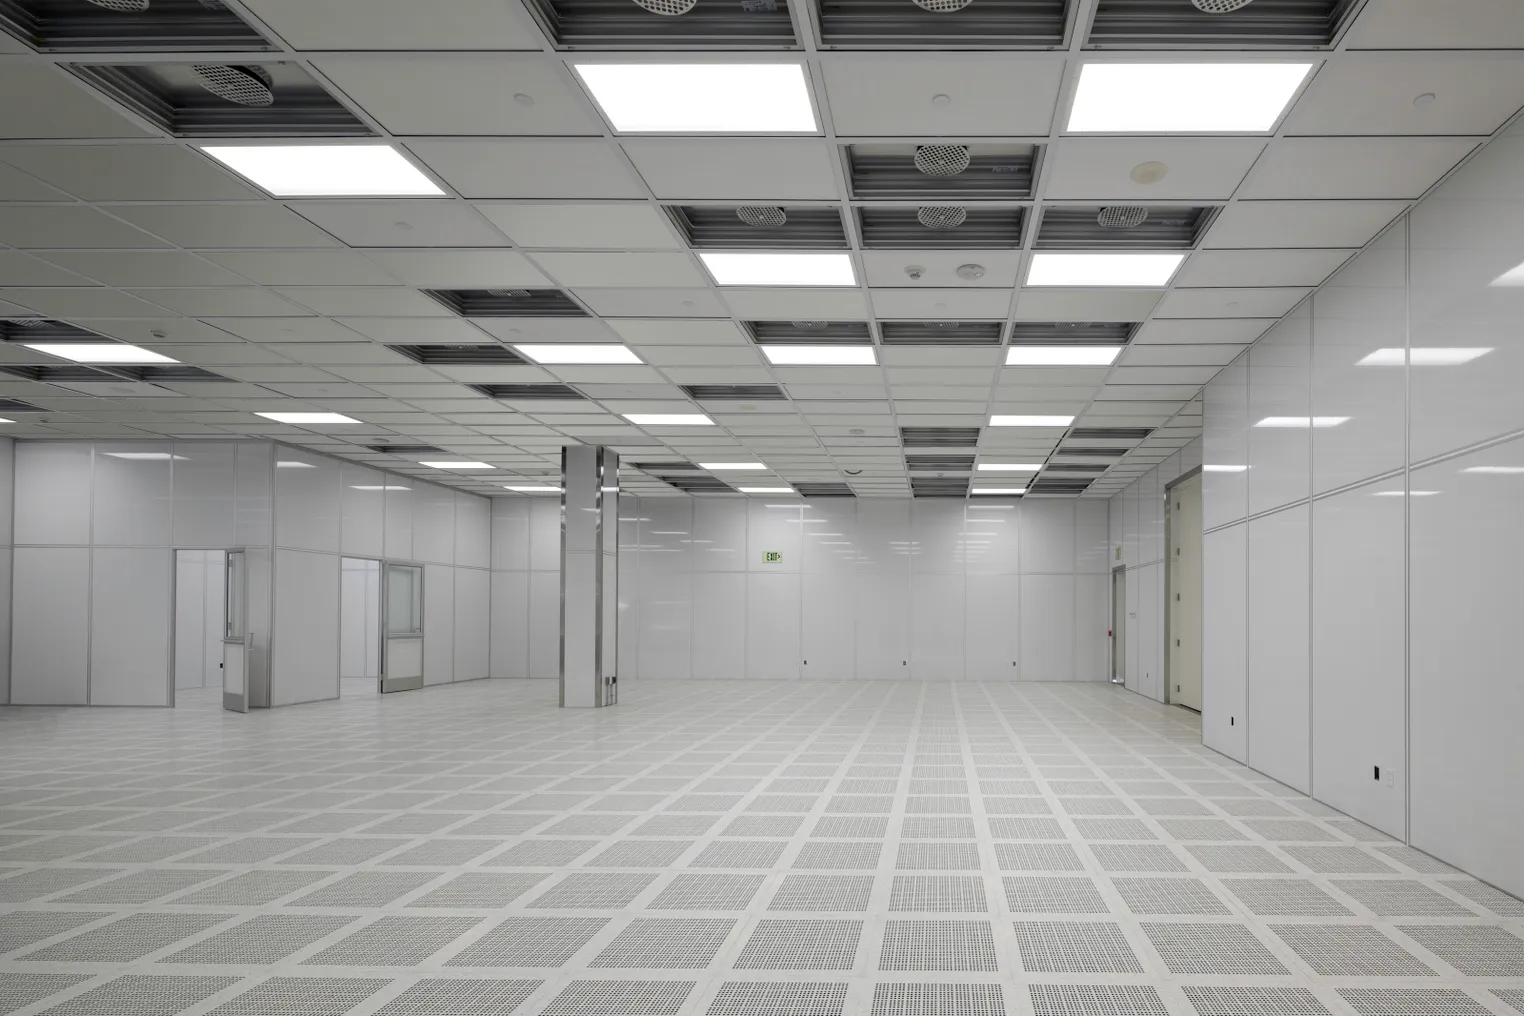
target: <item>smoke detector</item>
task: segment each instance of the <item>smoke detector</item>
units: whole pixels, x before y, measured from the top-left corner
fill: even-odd
[[[1107,206],[1101,208],[1097,216],[1097,225],[1107,229],[1130,229],[1139,227],[1149,218],[1149,212],[1147,208],[1135,206]]]
[[[1221,14],[1235,12],[1247,6],[1253,0],[1191,0],[1194,7],[1202,12],[1210,14]]]
[[[515,299],[524,299],[532,296],[528,290],[520,289],[488,289],[487,293],[491,296],[502,298]]]
[[[967,209],[960,206],[922,206],[917,209],[917,220],[924,226],[931,229],[948,229],[955,228],[963,224],[967,218]]]
[[[946,177],[955,176],[966,170],[971,161],[968,146],[948,144],[919,145],[915,151],[914,162],[916,169],[925,175],[933,177]]]
[[[666,16],[679,16],[690,12],[696,5],[696,0],[633,0],[639,7],[651,13]]]
[[[269,73],[263,68],[255,66],[211,64],[194,64],[191,68],[192,73],[202,87],[214,95],[240,105],[251,107],[268,107],[274,104],[273,81]]]
[[[750,226],[761,228],[769,227],[774,228],[783,226],[788,221],[784,208],[771,206],[741,206],[736,209],[736,215],[743,222]]]
[[[112,11],[122,13],[134,13],[148,11],[150,4],[150,0],[87,0],[96,6]]]
[[[924,10],[935,13],[946,13],[955,12],[967,7],[972,0],[912,0],[916,5]]]

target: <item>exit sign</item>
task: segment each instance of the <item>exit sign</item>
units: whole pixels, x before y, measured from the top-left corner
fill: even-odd
[[[767,564],[774,564],[781,563],[782,559],[782,554],[778,551],[765,551],[763,554],[763,562]]]

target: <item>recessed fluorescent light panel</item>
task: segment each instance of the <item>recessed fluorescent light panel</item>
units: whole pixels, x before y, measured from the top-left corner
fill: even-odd
[[[292,469],[299,468],[304,469],[317,468],[316,464],[293,460],[278,460],[275,464],[277,469]]]
[[[1062,253],[1040,252],[1033,255],[1026,282],[1028,287],[1126,287],[1155,288],[1166,287],[1186,255],[1179,253]]]
[[[1073,422],[1074,417],[1070,415],[992,415],[990,419],[990,426],[1003,427],[1069,427]]]
[[[536,363],[547,365],[608,365],[641,364],[639,357],[627,347],[610,343],[590,344],[552,343],[545,344],[515,345],[515,349]]]
[[[16,421],[9,419],[0,418],[0,424],[14,424]]]
[[[433,461],[425,461],[418,463],[426,467],[450,471],[491,470],[497,468],[490,464],[478,461],[468,460],[437,460]]]
[[[1435,496],[1441,492],[1426,490],[1403,491],[1397,490],[1385,491],[1376,492],[1371,496],[1396,497],[1410,496],[1414,497]]]
[[[1520,264],[1501,275],[1489,285],[1498,287],[1517,287],[1524,286],[1524,264]]]
[[[276,197],[359,196],[390,197],[441,196],[445,192],[390,145],[338,145],[280,144],[272,145],[205,146],[202,151]]]
[[[770,363],[776,366],[789,366],[812,365],[817,366],[876,365],[875,349],[870,345],[825,345],[761,344],[760,348]]]
[[[981,463],[976,466],[977,471],[998,472],[1035,472],[1041,469],[1041,464],[1007,463]]]
[[[644,133],[816,133],[818,129],[803,66],[795,63],[657,64],[574,63],[574,69],[616,132]]]
[[[695,413],[631,413],[623,415],[626,420],[639,426],[714,426],[713,422],[707,415]]]
[[[1406,350],[1399,348],[1383,348],[1375,351],[1358,361],[1356,365],[1369,366],[1402,366],[1406,363],[1416,366],[1450,366],[1468,363],[1493,351],[1492,347],[1419,347]]]
[[[1202,466],[1203,472],[1238,473],[1246,472],[1249,468],[1249,465],[1229,464],[1206,464]]]
[[[1253,425],[1260,428],[1328,428],[1338,426],[1348,421],[1349,417],[1267,417]]]
[[[1112,364],[1121,351],[1122,346],[1084,345],[1080,344],[1064,345],[1023,345],[1009,346],[1006,361],[1006,366],[1103,366]]]
[[[719,471],[764,470],[768,468],[762,462],[716,462],[712,463],[698,463],[700,468],[711,471]]]
[[[791,487],[781,486],[771,486],[769,487],[738,487],[737,490],[742,493],[749,494],[791,494],[796,492]]]
[[[26,348],[52,356],[84,364],[116,364],[133,365],[179,363],[173,358],[132,345],[120,343],[25,343]]]
[[[187,457],[164,452],[103,452],[106,456],[129,461],[188,461]]]
[[[538,485],[502,485],[508,490],[519,493],[560,493],[562,489],[558,486]]]
[[[1524,475],[1524,466],[1474,466],[1461,469],[1462,473],[1498,475]]]
[[[842,253],[732,252],[699,252],[699,256],[718,286],[781,286],[800,287],[833,286],[847,287],[856,286],[857,282],[850,255]]]
[[[1022,495],[1026,493],[1027,488],[1021,487],[1016,487],[1012,488],[972,488],[969,494],[976,495]]]
[[[1082,69],[1067,128],[1071,133],[1230,133],[1271,131],[1314,65],[1306,62],[1200,63],[1087,63]]]
[[[369,492],[404,491],[410,490],[410,487],[401,485],[351,485],[351,489]]]
[[[300,425],[329,424],[355,424],[361,422],[342,414],[330,412],[261,412],[254,415],[281,423]]]

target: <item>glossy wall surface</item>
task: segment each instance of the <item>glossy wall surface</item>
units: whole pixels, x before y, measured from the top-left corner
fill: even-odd
[[[15,441],[10,438],[0,438],[0,706],[10,701],[11,614],[13,547],[13,502]]]
[[[1207,744],[1514,894],[1524,893],[1524,783],[1524,741],[1518,737],[1524,686],[1517,678],[1517,593],[1524,549],[1518,521],[1524,514],[1524,349],[1524,135],[1517,127],[1493,142],[1212,382],[1204,393],[1206,661],[1204,735]]]

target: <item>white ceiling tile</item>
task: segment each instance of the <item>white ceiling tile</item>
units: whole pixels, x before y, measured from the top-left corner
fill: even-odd
[[[279,354],[304,363],[315,364],[407,364],[411,361],[379,344],[364,342],[303,342],[299,343],[270,343],[267,348]],[[420,384],[419,388],[429,388],[434,386]]]
[[[590,288],[578,290],[575,295],[597,314],[603,317],[641,317],[664,318],[689,317],[728,317],[730,312],[712,289],[606,289]]]
[[[1043,171],[1045,196],[1055,200],[1135,199],[1140,202],[1221,200],[1230,198],[1266,145],[1265,140],[1252,138],[1090,138],[1070,137],[1060,138],[1050,147]],[[1169,170],[1156,184],[1138,184],[1129,177],[1134,167],[1146,162],[1163,162]]]
[[[237,286],[245,283],[237,275],[196,255],[178,251],[144,251],[124,252],[102,251],[71,251],[46,254],[47,260],[110,286],[132,287],[141,286]]]
[[[1001,53],[917,54],[911,53],[825,54],[821,57],[833,127],[838,136],[911,136],[915,137],[1046,136],[1051,127],[1065,64],[1058,60],[1013,60]],[[932,101],[937,94],[951,100],[939,104]]]
[[[1516,59],[1483,59],[1453,54],[1368,54],[1346,54],[1324,66],[1289,116],[1284,129],[1288,135],[1489,135],[1516,113],[1524,87],[1524,64]],[[1413,99],[1427,92],[1435,97],[1429,104],[1415,107]]]
[[[1012,250],[921,251],[867,250],[862,255],[867,284],[871,287],[935,288],[952,287],[1003,287],[1007,289],[1016,286],[1022,253]],[[974,264],[983,270],[983,276],[975,280],[965,280],[956,273],[959,267]],[[922,270],[919,278],[911,278],[906,269],[912,265]]]
[[[1174,290],[1165,294],[1154,311],[1158,318],[1186,317],[1209,318],[1243,317],[1254,318],[1278,317],[1288,312],[1312,291],[1307,288],[1283,287],[1284,288],[1212,289]]]
[[[1003,377],[1010,371],[1021,371],[1018,367],[1001,372],[1002,383],[998,389],[999,397],[1004,400],[1013,401],[1051,399],[1088,402],[1098,389],[1096,385],[1083,385],[1046,384],[1039,381],[1022,381],[1015,384],[1004,384]],[[1105,379],[1103,375],[1098,381]]]
[[[1383,0],[1379,3],[1366,5],[1348,34],[1349,46],[1358,49],[1524,49],[1524,29],[1515,0],[1449,0],[1439,5],[1423,0]]]
[[[252,286],[235,287],[212,287],[193,289],[139,289],[130,292],[134,295],[186,316],[197,317],[280,317],[301,314],[301,308],[271,292]]]
[[[673,384],[761,384],[772,383],[774,379],[767,368],[754,368],[731,366],[711,366],[707,367],[663,367],[662,372]]]
[[[135,138],[150,133],[114,110],[64,69],[43,61],[9,60],[0,64],[0,95],[11,96],[13,100],[0,103],[0,138],[48,139],[59,138]],[[18,96],[26,96],[25,101],[13,101]],[[101,165],[100,172],[110,172],[107,167]]]
[[[1242,201],[1226,207],[1208,231],[1203,245],[1208,248],[1362,247],[1407,208],[1407,202],[1393,201]]]
[[[362,342],[362,337],[331,320],[314,317],[244,317],[240,318],[212,318],[209,322],[230,333],[250,341],[262,343],[327,342]]]
[[[608,288],[650,287],[678,288],[703,286],[706,280],[689,254],[674,252],[669,253],[577,252],[536,252],[529,257],[554,281],[564,287],[580,288],[585,287]]]
[[[213,253],[204,256],[260,285],[379,286],[394,284],[397,280],[371,260],[358,253],[346,251],[265,251]]]
[[[275,290],[279,295],[319,314],[335,316],[395,315],[402,318],[448,317],[451,313],[444,306],[414,289],[396,286],[378,287],[336,287],[303,286],[279,288]]]
[[[1118,360],[1120,366],[1156,366],[1201,365],[1223,366],[1231,362],[1245,347],[1228,344],[1149,344],[1129,346]]]
[[[721,344],[734,345],[747,343],[748,339],[734,323],[727,319],[676,319],[672,320],[650,319],[611,319],[606,323],[631,345],[680,344]]]
[[[320,58],[314,65],[356,104],[394,135],[475,135],[601,135],[602,128],[585,98],[566,78],[556,62],[544,60],[539,54],[498,54],[434,56],[434,55],[374,55]]]
[[[864,320],[868,314],[864,292],[859,289],[794,289],[788,288],[768,289],[726,288],[721,292],[725,302],[738,317],[747,320]]]
[[[1241,318],[1237,319],[1189,319],[1151,320],[1143,324],[1132,340],[1132,345],[1149,344],[1200,344],[1223,343],[1238,345],[1251,343],[1277,322],[1275,318],[1254,319]]]
[[[1001,388],[1003,397],[1008,386],[1017,386],[1024,389],[1084,387],[1102,384],[1112,368],[1108,366],[1098,367],[1001,367],[996,379]],[[1068,396],[1056,390],[1051,398],[1063,398]]]
[[[1019,292],[1014,316],[1017,321],[1096,321],[1133,322],[1145,320],[1158,302],[1163,290],[1153,289],[1027,288]]]
[[[879,349],[879,361],[887,367],[975,367],[994,368],[1004,360],[1004,349],[997,347],[940,346],[928,344],[924,345],[889,346]],[[985,378],[984,388],[988,388],[989,378]]]
[[[80,205],[45,206],[37,205],[0,205],[0,243],[24,249],[142,249],[167,247],[166,243],[149,234],[118,221],[96,209]]]
[[[877,288],[870,291],[875,315],[886,318],[924,319],[1004,319],[1009,312],[1012,291],[1008,289],[982,289],[969,287],[964,289],[933,289]]]
[[[181,247],[212,249],[336,247],[337,241],[296,214],[272,202],[255,204],[118,205],[107,208],[111,213]]]
[[[545,42],[525,12],[517,5],[494,0],[453,0],[445,7],[420,4],[413,0],[325,0],[317,5],[307,0],[248,0],[247,7],[296,48],[327,50],[538,50]]]
[[[61,190],[52,187],[12,166],[0,161],[0,201],[9,202],[59,202],[69,200],[69,196]],[[12,153],[27,151],[25,146],[0,146],[0,160]]]
[[[90,284],[90,279],[65,270],[56,264],[56,256],[46,261],[18,251],[0,250],[0,279],[13,286],[86,286]]]
[[[1176,366],[1165,367],[1143,366],[1134,367],[1122,366],[1114,368],[1107,380],[1109,385],[1145,384],[1200,385],[1210,381],[1218,372],[1219,368],[1215,366]]]
[[[1239,192],[1240,199],[1320,198],[1417,198],[1458,163],[1475,147],[1475,139],[1423,138],[1287,138],[1274,141]]]
[[[3,160],[87,201],[203,201],[256,199],[261,195],[201,154],[173,144],[137,144],[129,145],[14,146],[0,151]]]
[[[466,198],[636,198],[645,196],[642,187],[614,146],[600,139],[512,139],[469,141],[440,141],[419,139],[408,142],[409,149]]]
[[[646,202],[590,204],[480,204],[477,209],[500,227],[514,243],[522,247],[575,249],[582,248],[627,250],[656,249],[674,249],[682,246],[666,216]]]
[[[1163,412],[1175,412],[1188,399],[1198,394],[1199,385],[1120,384],[1108,386],[1098,391],[1096,398],[1098,403],[1105,402],[1104,406],[1097,405],[1094,410],[1099,413],[1108,413],[1124,411],[1135,411],[1140,404],[1132,400],[1147,399],[1165,403],[1162,408],[1156,404],[1152,411]],[[1117,406],[1125,407],[1118,411]]]
[[[290,364],[289,359],[253,343],[244,341],[228,341],[211,343],[183,343],[149,342],[148,347],[186,363],[219,368],[228,365],[259,365]]]
[[[93,318],[159,318],[164,316],[164,309],[129,295],[101,287],[86,288],[55,287],[51,288],[18,288],[0,289],[0,301],[14,304],[50,317],[67,320]]]
[[[1357,251],[1335,249],[1279,250],[1199,250],[1192,253],[1174,279],[1174,288],[1280,286],[1318,286]]]
[[[623,138],[623,148],[655,196],[661,199],[768,200],[835,199],[839,195],[828,142],[822,139],[663,139]]]
[[[616,339],[601,319],[591,317],[566,317],[562,318],[475,318],[475,324],[481,331],[504,341],[533,343],[548,342],[610,342]]]
[[[350,201],[338,202],[310,201],[292,202],[289,207],[350,246],[387,248],[410,247],[501,247],[505,238],[470,207],[457,201],[430,199],[404,201]]]
[[[515,251],[487,250],[408,249],[404,250],[367,250],[364,255],[402,283],[422,288],[459,289],[509,287],[542,287],[551,285],[549,280],[521,254]]]
[[[486,342],[486,336],[468,322],[454,317],[411,319],[362,316],[341,316],[336,322],[351,330],[379,342],[394,344],[443,343],[448,344],[470,344]]]
[[[162,316],[157,318],[133,319],[94,319],[78,322],[90,330],[138,344],[153,345],[184,343],[196,343],[243,346],[238,337],[214,326],[191,318]],[[261,359],[250,362],[266,362]]]

